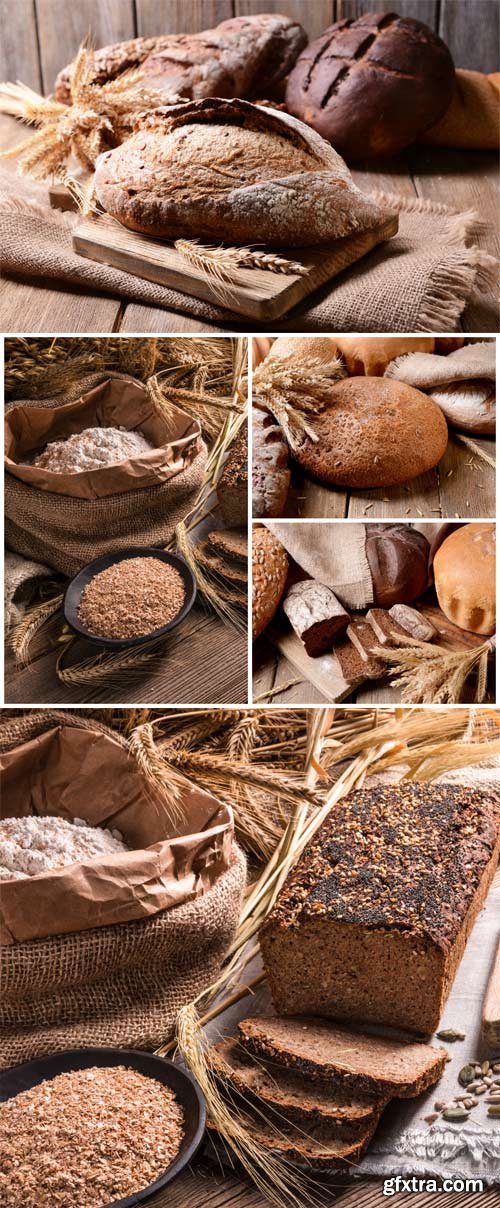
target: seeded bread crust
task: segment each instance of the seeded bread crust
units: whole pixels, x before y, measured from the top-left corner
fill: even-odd
[[[195,549],[197,557],[202,565],[230,583],[236,588],[243,590],[247,589],[248,577],[246,568],[241,564],[236,563],[224,556],[218,555],[206,540],[196,544]]]
[[[242,101],[211,98],[152,111],[141,118],[132,136],[113,150],[98,156],[95,177],[96,195],[104,210],[130,229],[161,239],[192,237],[243,244],[259,242],[271,247],[317,245],[372,229],[391,215],[357,189],[343,160],[323,139],[288,115]]]
[[[238,528],[247,524],[248,514],[248,440],[246,426],[240,432],[230,447],[227,459],[217,485],[217,496],[224,522],[228,528]]]
[[[299,23],[283,15],[266,13],[230,19],[209,30],[194,34],[182,34],[136,39],[107,46],[96,51],[97,82],[103,84],[120,76],[124,71],[142,66],[148,85],[168,93],[175,93],[197,100],[207,96],[236,97],[265,97],[276,84],[287,75],[308,38]],[[62,103],[70,103],[71,64],[59,73],[55,86],[55,98]]]
[[[308,1014],[394,1026],[429,1036],[436,1029],[471,930],[494,876],[499,856],[498,794],[447,784],[404,783],[373,786],[345,798],[328,818],[294,869],[260,933],[261,947],[276,1010],[285,1015]]]
[[[209,533],[207,539],[209,544],[217,553],[238,563],[247,567],[248,561],[248,536],[246,528],[239,530],[215,530]]]
[[[354,488],[373,488],[394,486],[407,482],[437,465],[444,454],[448,443],[447,423],[439,407],[423,393],[401,383],[396,391],[385,389],[392,379],[361,377],[353,377],[331,384],[332,405],[314,418],[318,440],[315,444],[305,434],[295,454],[296,459],[304,470],[315,478],[330,485]]]
[[[276,537],[265,527],[254,526],[252,534],[252,631],[254,640],[266,629],[276,612],[283,594],[288,573],[289,562],[287,553]]]
[[[352,1031],[314,1017],[281,1018],[277,1016],[257,1016],[239,1022],[240,1042],[248,1052],[278,1067],[293,1070],[313,1080],[321,1079],[336,1090],[340,1087],[346,1093],[405,1098],[415,1097],[439,1080],[446,1064],[447,1050],[426,1044],[399,1041]]]

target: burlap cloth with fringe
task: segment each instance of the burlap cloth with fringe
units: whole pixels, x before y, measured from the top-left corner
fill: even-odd
[[[167,545],[172,538],[176,527],[188,513],[203,482],[208,452],[202,439],[196,455],[175,477],[161,484],[94,499],[81,499],[39,490],[17,479],[11,474],[5,474],[5,540],[8,547],[18,554],[45,564],[70,577],[92,560],[109,552],[137,545],[160,547]],[[105,371],[88,375],[54,398],[32,400],[32,406],[55,408],[76,400],[83,394],[108,378],[125,379],[127,375]],[[11,406],[29,407],[31,400],[17,400]]]
[[[499,262],[479,248],[474,241],[483,227],[475,212],[459,213],[441,204],[373,192],[374,199],[399,213],[399,233],[288,314],[281,322],[267,326],[269,330],[385,332],[453,331],[473,292],[495,283]],[[47,200],[47,188],[0,166],[0,241],[2,248],[3,272],[28,281],[60,282],[154,306],[182,311],[211,324],[240,324],[242,319],[221,306],[212,305],[105,265],[85,259],[72,251],[71,232],[79,217],[50,209]]]
[[[1,947],[0,1048],[0,1069],[47,1054],[73,1048],[93,1046],[112,1046],[154,1049],[170,1037],[177,1012],[214,981],[238,924],[245,881],[245,858],[235,843],[233,863],[208,892],[188,903],[160,912],[146,921],[118,924]],[[107,727],[95,721],[65,713],[37,711],[31,714],[0,720],[0,751],[10,749],[62,721],[109,734]],[[113,740],[124,742],[113,730]]]

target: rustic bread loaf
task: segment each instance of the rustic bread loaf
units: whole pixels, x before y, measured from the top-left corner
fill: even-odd
[[[277,517],[283,515],[288,495],[291,477],[288,446],[283,435],[282,429],[271,414],[257,407],[252,407],[252,418],[253,447],[252,454],[252,489],[253,515],[258,518]]]
[[[307,654],[315,658],[330,650],[338,637],[345,632],[349,623],[349,615],[329,587],[313,579],[296,582],[289,589],[283,601],[283,608],[294,630],[304,644]]]
[[[389,612],[391,620],[396,622],[398,627],[415,639],[428,642],[433,640],[437,634],[437,630],[430,620],[415,609],[405,604],[397,604],[392,606]]]
[[[330,485],[354,488],[372,488],[393,486],[407,482],[437,465],[446,450],[448,435],[446,421],[439,407],[423,393],[401,382],[394,382],[386,378],[352,377],[331,384],[331,405],[314,418],[314,426],[319,439],[316,444],[305,434],[295,456],[302,468],[316,478]]]
[[[372,786],[340,800],[294,867],[260,933],[261,948],[276,1011],[284,1015],[315,1015],[400,1027],[416,1033],[431,1034],[437,1027],[475,919],[483,903],[497,867],[500,835],[491,793],[447,784],[402,783]]]
[[[254,640],[266,629],[276,612],[282,597],[288,573],[288,555],[279,541],[266,527],[254,526],[252,532],[252,628]]]
[[[315,1081],[312,1087],[309,1077],[272,1064],[268,1067],[260,1056],[258,1060],[245,1050],[238,1038],[230,1038],[210,1047],[206,1055],[210,1067],[222,1084],[246,1099],[250,1105],[266,1112],[276,1120],[277,1116],[310,1132],[317,1129],[329,1140],[368,1140],[373,1133],[383,1107],[387,1101],[385,1097],[356,1096],[340,1087],[336,1092],[325,1082]]]
[[[374,524],[366,524],[365,548],[372,579],[374,604],[380,608],[389,609],[393,604],[410,603],[421,595],[426,589],[429,583],[429,543],[424,535],[407,524]]]
[[[230,447],[227,459],[216,487],[218,501],[224,521],[228,528],[238,528],[246,525],[248,516],[248,442],[246,426],[244,426]]]
[[[248,583],[248,575],[246,566],[234,561],[225,555],[217,553],[207,540],[195,544],[195,552],[200,565],[237,589],[246,590]]]
[[[365,376],[370,377],[383,376],[388,364],[401,355],[414,352],[434,352],[435,337],[414,337],[410,336],[392,337],[335,336],[333,342],[345,363],[349,376]]]
[[[319,337],[279,336],[272,344],[268,355],[270,359],[280,359],[292,364],[296,362],[302,363],[312,360],[328,364],[336,358],[336,341],[330,337]]]
[[[319,1078],[333,1088],[356,1094],[378,1094],[402,1098],[414,1098],[437,1081],[445,1068],[447,1053],[445,1049],[421,1043],[398,1040],[355,1032],[314,1017],[284,1018],[273,1016],[255,1016],[241,1021],[238,1029],[241,1043],[247,1051],[271,1063],[274,1068],[296,1070],[312,1080],[313,1087]]]
[[[435,586],[439,604],[446,617],[462,629],[489,636],[495,632],[496,620],[496,529],[495,523],[470,523],[462,526],[446,538],[435,555],[433,563]]]
[[[149,38],[139,38],[105,47],[96,52],[97,82],[103,84],[132,68],[142,67],[146,84],[167,94],[177,94],[190,99],[200,99],[208,96],[231,97],[266,97],[287,74],[308,39],[300,24],[285,16],[264,13],[233,18],[222,22],[213,29],[194,34],[172,34]],[[70,81],[73,64],[59,72],[55,86],[55,98],[65,104],[71,101]]]
[[[288,79],[285,98],[289,111],[310,124],[349,159],[376,157],[395,154],[411,143],[446,112],[452,98],[455,76],[453,62],[446,45],[430,28],[418,21],[391,13],[378,14],[368,13],[356,20],[344,19],[331,26],[301,53]]]
[[[288,115],[240,101],[211,98],[153,111],[140,118],[135,132],[124,144],[98,157],[95,176],[96,195],[103,208],[126,227],[160,239],[173,239],[183,236],[273,246],[317,245],[372,229],[390,214],[357,189],[344,162],[323,139]]]

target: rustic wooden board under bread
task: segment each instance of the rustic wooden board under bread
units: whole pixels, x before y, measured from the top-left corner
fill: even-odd
[[[500,939],[499,941],[483,1004],[481,1033],[484,1041],[491,1049],[497,1051],[500,1047]]]
[[[261,321],[279,318],[310,294],[367,254],[373,247],[397,234],[398,218],[394,216],[370,231],[339,240],[324,248],[280,250],[280,256],[298,261],[308,269],[305,275],[275,273],[267,270],[238,268],[234,272],[234,282],[221,284],[204,275],[170,244],[129,230],[105,214],[91,218],[82,218],[73,231],[73,247],[78,254],[214,304],[227,306],[234,313]]]

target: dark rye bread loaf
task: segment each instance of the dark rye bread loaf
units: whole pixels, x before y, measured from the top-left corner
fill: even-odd
[[[362,1155],[365,1145],[362,1141],[348,1142],[340,1140],[329,1142],[312,1135],[307,1135],[300,1129],[281,1121],[279,1133],[275,1125],[268,1124],[260,1114],[248,1115],[245,1120],[246,1130],[261,1147],[279,1155],[294,1165],[320,1171],[352,1170]],[[212,1120],[207,1120],[207,1129],[218,1136],[218,1131]],[[224,1163],[224,1151],[220,1158]],[[227,1144],[225,1148],[227,1162]]]
[[[95,52],[98,83],[103,84],[118,77],[127,70],[140,67],[144,73],[146,85],[169,94],[176,94],[191,99],[200,99],[206,96],[264,98],[289,71],[308,39],[300,24],[285,16],[264,13],[234,18],[222,22],[214,28],[195,34],[172,34],[149,38],[138,38],[104,47]],[[73,64],[59,72],[55,86],[55,99],[63,103],[71,101],[70,81]]]
[[[445,44],[429,27],[411,18],[398,16],[394,13],[368,13],[357,19],[344,19],[331,26],[302,52],[287,82],[286,100],[289,111],[309,123],[334,145],[346,157],[352,159],[382,156],[396,153],[412,142],[445,113],[451,101],[455,80],[453,61]]]
[[[316,245],[373,229],[392,215],[358,190],[343,160],[322,138],[290,116],[241,101],[212,98],[154,110],[141,116],[131,137],[115,149],[98,156],[95,179],[96,196],[104,209],[128,228],[159,239],[201,238],[239,244],[262,243],[270,247]]]
[[[497,867],[500,841],[495,794],[453,785],[403,783],[371,786],[340,801],[298,861],[260,932],[261,949],[276,1011],[286,1015],[314,1015],[393,1026],[430,1035],[437,1027],[476,916],[483,903]]]
[[[402,484],[424,473],[436,465],[445,453],[448,440],[447,423],[439,407],[420,391],[401,383],[398,390],[386,389],[392,384],[390,379],[360,376],[333,383],[331,387],[331,405],[314,418],[314,427],[319,440],[315,443],[305,434],[295,454],[296,459],[304,470],[315,478],[330,485],[354,488],[379,488]]]
[[[285,509],[291,477],[288,446],[280,426],[271,414],[257,407],[252,407],[252,432],[253,438],[252,461],[252,495],[253,515],[258,518],[281,517]]]
[[[208,544],[221,556],[229,558],[238,563],[246,567],[248,562],[248,536],[246,528],[231,530],[215,530],[208,533]]]
[[[308,1077],[314,1086],[319,1078],[331,1087],[354,1095],[367,1094],[399,1098],[413,1098],[438,1081],[445,1067],[447,1055],[446,1049],[425,1044],[392,1039],[349,1030],[314,1017],[284,1018],[277,1016],[255,1016],[239,1022],[239,1039],[245,1049],[257,1057],[271,1063],[275,1069],[287,1068]]]
[[[332,1089],[327,1081],[311,1083],[309,1077],[271,1061],[267,1064],[262,1058],[248,1052],[237,1038],[222,1041],[206,1050],[207,1060],[216,1077],[225,1085],[247,1099],[249,1104],[267,1112],[271,1117],[277,1113],[289,1122],[309,1131],[313,1129],[331,1139],[354,1140],[368,1140],[374,1131],[387,1100],[386,1096],[358,1096],[349,1088]]]
[[[218,501],[224,521],[228,528],[239,528],[246,525],[248,517],[248,437],[245,425],[236,437],[230,447],[227,459],[216,487]]]

